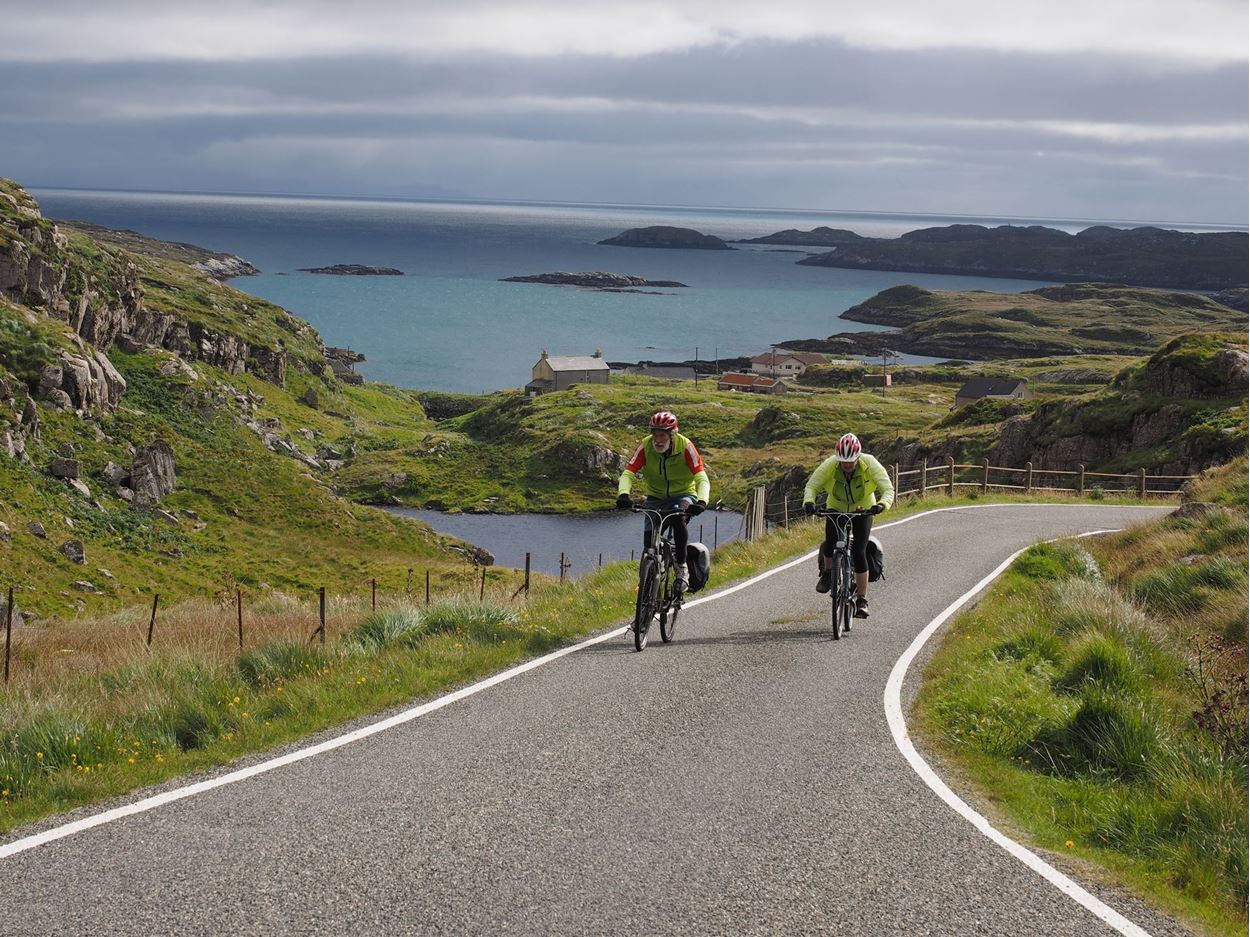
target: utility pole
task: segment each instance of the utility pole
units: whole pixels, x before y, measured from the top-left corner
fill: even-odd
[[[697,390],[698,385],[698,372],[699,350],[698,346],[695,346],[695,355],[694,376],[694,382]]]
[[[771,376],[775,377],[777,376],[776,369],[776,345],[771,345]]]
[[[715,376],[719,379],[719,361],[718,346],[714,346],[715,372]]]

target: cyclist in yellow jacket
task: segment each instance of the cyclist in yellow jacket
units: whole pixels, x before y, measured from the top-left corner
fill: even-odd
[[[869,509],[872,513],[852,518],[852,539],[851,548],[857,596],[855,618],[868,618],[868,572],[867,549],[873,518],[893,504],[894,490],[887,471],[877,459],[863,452],[859,439],[851,432],[840,437],[832,455],[821,463],[808,480],[803,495],[804,509],[809,515],[815,513],[816,493],[825,492],[827,509],[848,511]],[[818,557],[819,574],[816,588],[818,592],[827,593],[831,587],[828,559],[832,554],[837,531],[832,518],[826,518],[825,538]]]
[[[655,413],[649,420],[650,435],[639,444],[619,479],[617,505],[621,509],[628,509],[632,504],[630,494],[636,477],[641,481],[646,498],[643,508],[679,516],[669,522],[673,529],[675,550],[678,563],[676,569],[679,586],[683,590],[690,584],[685,552],[689,541],[686,526],[687,516],[699,515],[706,507],[710,493],[710,484],[703,460],[692,442],[678,432],[678,419],[671,411],[663,410]],[[653,533],[651,515],[646,515],[644,549],[651,545]]]

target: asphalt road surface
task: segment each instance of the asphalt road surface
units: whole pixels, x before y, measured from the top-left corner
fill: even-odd
[[[595,644],[384,732],[311,758],[22,851],[0,861],[0,934],[602,934],[1097,935],[1117,933],[953,813],[917,776],[893,743],[882,706],[883,687],[894,663],[921,629],[1015,550],[1039,539],[1130,524],[1160,514],[1153,508],[987,506],[933,514],[879,531],[888,556],[887,580],[872,587],[872,617],[840,643],[829,640],[828,599],[815,593],[810,562],[684,612],[676,642],[636,653],[623,635]],[[1155,936],[1186,932],[1116,893],[1088,887]],[[904,689],[904,706],[917,681],[914,666]]]

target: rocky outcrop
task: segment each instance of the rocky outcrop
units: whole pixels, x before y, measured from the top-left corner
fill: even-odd
[[[56,409],[108,413],[116,408],[127,386],[125,380],[105,354],[97,350],[84,350],[80,355],[58,350],[57,363],[46,366],[41,373],[34,391],[35,397]]]
[[[403,276],[404,272],[395,268],[352,264],[337,264],[331,266],[308,268],[298,268],[300,272],[307,272],[315,274],[358,276]]]
[[[335,377],[347,383],[357,385],[363,384],[363,376],[354,370],[355,365],[367,360],[363,354],[347,349],[330,346],[323,346],[322,352]]]
[[[501,278],[501,282],[536,283],[561,286],[572,286],[609,292],[637,292],[636,287],[686,288],[686,284],[675,281],[662,280],[654,281],[638,276],[624,275],[599,271],[593,272],[571,273],[560,272]]]
[[[667,226],[651,226],[640,228],[630,229],[619,235],[596,242],[603,245],[648,248],[718,250],[730,250],[734,249],[719,238],[711,235],[706,235],[692,229]]]
[[[1093,281],[1166,288],[1214,291],[1246,286],[1248,264],[1247,235],[1243,232],[1191,233],[1146,226],[1124,230],[1099,225],[1074,234],[1040,226],[1001,226],[990,228],[978,225],[961,224],[910,231],[897,238],[865,238],[836,246],[829,252],[797,261],[804,265],[1061,281]]]
[[[130,487],[134,494],[132,506],[139,509],[149,509],[154,507],[167,495],[173,492],[176,486],[176,469],[173,451],[167,443],[159,441],[136,451],[130,475]]]

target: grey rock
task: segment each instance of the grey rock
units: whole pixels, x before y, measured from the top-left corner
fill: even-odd
[[[132,502],[134,498],[134,491],[128,487],[120,486],[115,489],[114,494],[119,498],[127,502]]]
[[[93,583],[85,580],[77,580],[72,583],[72,587],[77,590],[82,592],[93,593],[97,591],[97,590]]]
[[[34,616],[30,613],[23,613],[15,601],[13,606],[11,624],[12,628],[19,628],[25,623],[24,618],[33,618]],[[9,609],[7,599],[0,597],[0,627],[3,627],[8,619]]]
[[[43,539],[47,538],[47,533],[43,524],[37,521],[32,521],[27,524],[27,528],[30,533],[36,537]]]
[[[92,498],[92,493],[89,487],[80,479],[77,478],[68,480],[68,485],[85,498]]]
[[[103,567],[97,569],[97,572],[106,578],[110,580],[116,580],[116,576],[108,569]]]
[[[1211,513],[1222,511],[1220,506],[1214,503],[1195,501],[1187,501],[1168,516],[1183,518],[1192,518],[1201,517]]]
[[[156,442],[137,451],[131,471],[131,487],[134,492],[133,506],[139,508],[150,508],[159,503],[161,499],[174,491],[176,484],[175,462],[173,451],[169,445],[163,442]]]
[[[316,390],[312,388],[308,388],[300,398],[301,402],[310,407],[315,408],[319,407],[320,401]]]
[[[74,458],[76,451],[74,445],[69,443],[62,443],[58,448],[58,455],[65,458]]]
[[[44,400],[52,409],[60,411],[68,411],[74,409],[72,400],[67,393],[59,389],[54,389],[47,394]]]
[[[115,486],[123,484],[130,476],[130,471],[115,462],[107,461],[102,471],[103,477],[111,484]]]
[[[152,512],[154,517],[160,520],[169,526],[174,527],[178,525],[177,517],[173,514],[165,510],[157,509]]]
[[[76,479],[81,476],[81,463],[78,459],[66,458],[53,458],[48,465],[48,473],[57,478]]]
[[[60,552],[73,562],[83,566],[86,562],[85,548],[81,540],[71,539],[63,543],[59,548]]]
[[[12,534],[11,529],[7,523],[0,521],[0,542],[10,542],[12,538]]]

